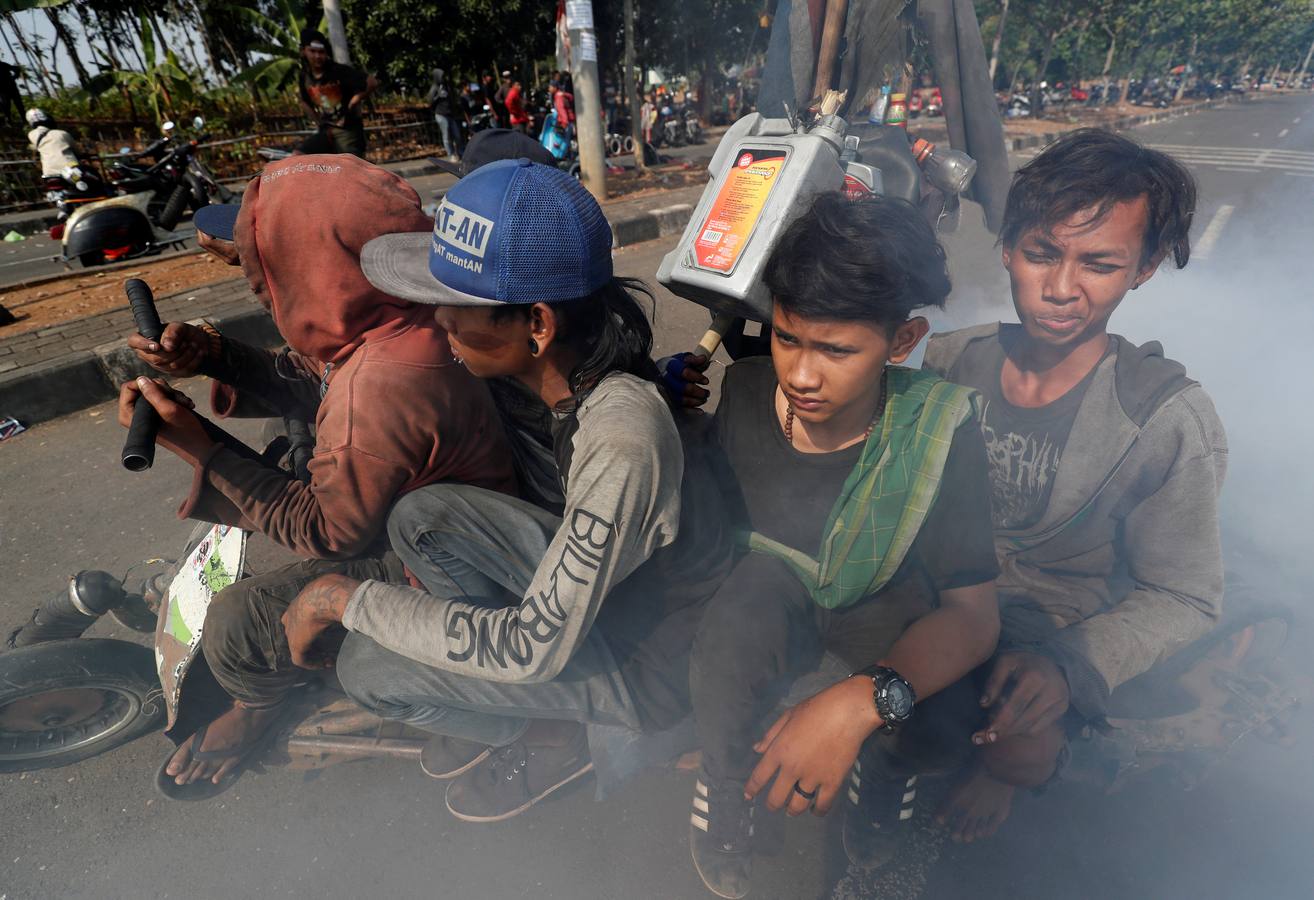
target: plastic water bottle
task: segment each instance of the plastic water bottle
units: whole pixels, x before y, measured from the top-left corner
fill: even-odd
[[[874,102],[869,113],[868,122],[876,125],[883,124],[887,108],[889,103],[891,89],[889,84],[881,86],[878,97]]]

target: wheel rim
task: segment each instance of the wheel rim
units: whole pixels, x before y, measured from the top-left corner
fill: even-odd
[[[65,754],[107,738],[128,727],[141,711],[140,699],[130,692],[111,686],[97,686],[35,691],[0,705],[0,760],[40,760]]]

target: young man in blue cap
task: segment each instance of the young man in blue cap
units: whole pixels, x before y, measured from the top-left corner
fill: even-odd
[[[576,181],[558,170],[523,160],[487,164],[451,188],[438,209],[432,233],[398,235],[370,243],[362,257],[363,270],[376,287],[430,305],[465,367],[478,377],[515,379],[551,410],[553,447],[564,504],[560,515],[520,499],[462,485],[433,486],[398,504],[388,522],[393,547],[425,589],[331,576],[309,585],[285,616],[294,659],[313,666],[311,647],[321,630],[340,621],[350,632],[336,663],[346,691],[365,708],[434,732],[422,762],[429,775],[450,780],[447,808],[465,821],[495,821],[514,815],[594,768],[584,722],[658,731],[676,724],[689,709],[688,653],[703,603],[728,567],[732,547],[721,517],[716,479],[695,435],[682,433],[657,388],[650,326],[634,294],[643,284],[613,276],[611,231],[598,205]]]

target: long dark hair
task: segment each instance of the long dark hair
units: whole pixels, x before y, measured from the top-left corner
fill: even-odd
[[[608,374],[619,371],[656,383],[660,375],[651,357],[653,338],[651,326],[637,295],[644,295],[655,309],[655,299],[650,288],[639,279],[614,277],[601,288],[582,298],[551,304],[557,320],[558,340],[574,351],[578,359],[568,378],[572,393],[577,397],[593,388]],[[497,308],[491,313],[494,323],[515,315],[528,317],[530,306],[526,304]]]
[[[1189,169],[1170,155],[1143,146],[1126,137],[1096,128],[1074,130],[1056,141],[1017,172],[1009,190],[999,240],[1005,247],[1014,248],[1026,233],[1036,228],[1050,229],[1087,209],[1092,212],[1086,224],[1098,223],[1115,204],[1146,197],[1148,210],[1141,265],[1170,255],[1179,270],[1187,264],[1190,254],[1189,232],[1197,202],[1197,184]]]

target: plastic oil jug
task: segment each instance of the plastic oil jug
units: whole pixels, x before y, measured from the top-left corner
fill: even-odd
[[[710,180],[677,246],[663,259],[656,276],[671,292],[707,307],[715,313],[769,322],[771,315],[771,299],[761,277],[781,234],[818,193],[854,187],[854,181],[865,181],[871,190],[872,175],[846,182],[845,137],[847,122],[822,106],[822,116],[807,130],[788,118],[766,118],[755,112],[737,121],[723,137],[709,166]]]

